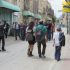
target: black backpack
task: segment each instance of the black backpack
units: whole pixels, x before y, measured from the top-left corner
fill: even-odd
[[[59,38],[60,46],[65,46],[65,36],[63,32],[60,32],[59,34]]]

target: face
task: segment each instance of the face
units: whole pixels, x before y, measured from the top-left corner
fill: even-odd
[[[37,19],[35,19],[35,23],[38,23],[39,20]]]

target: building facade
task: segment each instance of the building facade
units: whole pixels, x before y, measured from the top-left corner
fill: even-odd
[[[1,9],[0,14],[0,20],[3,21],[1,20],[5,21],[10,25],[14,22],[18,21],[17,18],[18,16],[13,13],[21,11],[20,10],[19,6],[17,6],[17,1],[15,0],[0,0],[0,11]]]
[[[51,10],[51,8],[50,8],[51,6],[50,6],[50,3],[47,0],[4,0],[6,2],[13,5],[13,6],[18,6],[20,8],[20,11],[17,12],[17,11],[14,11],[10,9],[7,9],[7,8],[0,8],[3,11],[1,12],[1,18],[0,19],[5,20],[10,24],[10,23],[13,23],[13,22],[23,23],[25,21],[25,18],[23,14],[24,11],[29,11],[35,14],[40,14],[45,19],[47,15],[47,13],[50,13],[51,14],[51,13],[53,14],[52,12],[54,12]],[[30,17],[26,18],[27,19]],[[28,12],[27,14],[29,14]],[[50,7],[49,6],[50,6]],[[3,18],[2,18],[3,17]]]
[[[52,16],[54,16],[54,11],[53,11],[51,6],[49,2],[47,1],[49,0],[39,0],[39,6],[38,11],[41,15],[42,13],[43,19],[47,19],[45,18],[50,17],[52,19],[51,15]]]

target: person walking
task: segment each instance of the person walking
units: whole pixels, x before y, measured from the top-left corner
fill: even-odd
[[[51,30],[52,24],[49,20],[47,30],[48,38],[49,42],[51,39]]]
[[[17,36],[19,36],[20,39],[20,27],[18,23],[16,22],[14,23],[15,29],[15,40],[17,40]]]
[[[61,27],[57,27],[57,31],[55,32],[54,33],[53,37],[55,49],[55,60],[60,61],[61,53],[62,46],[65,46],[65,36],[63,32],[62,31]]]
[[[9,25],[5,20],[4,23],[4,32],[6,39],[8,35]]]
[[[26,29],[26,40],[28,41],[29,47],[28,45],[28,50],[27,55],[29,56],[33,56],[32,51],[33,53],[33,49],[35,42],[35,38],[33,30],[34,24],[34,22],[30,22],[27,28]]]
[[[47,30],[43,23],[43,21],[40,21],[38,25],[36,26],[34,32],[35,30],[35,39],[37,43],[38,48],[38,52],[40,59],[43,55],[44,58],[45,56],[46,45],[47,35],[46,37]],[[42,53],[41,51],[41,43],[43,46]]]
[[[53,34],[55,31],[55,25],[56,24],[52,23],[51,30],[52,40],[53,38]]]
[[[2,41],[2,51],[6,51],[5,48],[5,43],[4,32],[4,25],[1,21],[0,23],[0,44]],[[1,52],[1,48],[0,50]]]

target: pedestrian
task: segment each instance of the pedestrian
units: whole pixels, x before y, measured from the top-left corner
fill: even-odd
[[[62,46],[65,46],[65,37],[63,32],[62,31],[61,27],[57,27],[57,31],[55,32],[54,33],[53,37],[55,49],[55,60],[60,61],[61,53]]]
[[[5,48],[5,43],[4,32],[4,25],[1,21],[0,23],[0,43],[2,43],[2,51],[6,51]],[[0,50],[1,52],[1,48]]]
[[[46,37],[47,30],[43,23],[43,21],[40,21],[38,25],[36,26],[34,32],[35,30],[35,39],[37,43],[38,48],[38,52],[40,59],[43,55],[44,58],[45,56],[46,45],[47,35]],[[42,53],[41,51],[41,43],[43,46]]]
[[[5,20],[4,23],[4,32],[6,39],[8,35],[9,25]]]
[[[34,24],[34,22],[30,22],[27,28],[26,29],[26,40],[28,41],[29,47],[28,45],[28,50],[27,55],[29,56],[33,56],[32,51],[33,53],[33,49],[35,42],[35,38],[33,30]]]
[[[51,20],[47,20],[50,22],[47,23],[47,33],[48,35],[47,34],[48,37],[49,42],[51,39],[52,29],[51,31],[52,23],[50,21]]]
[[[21,23],[20,26],[20,39],[24,41],[25,40],[26,32],[27,25],[25,23]]]
[[[55,31],[55,24],[53,22],[51,28],[52,40],[53,38],[53,34]]]
[[[15,40],[17,40],[17,37],[18,35],[20,40],[20,27],[18,23],[16,22],[14,23],[15,29]]]

